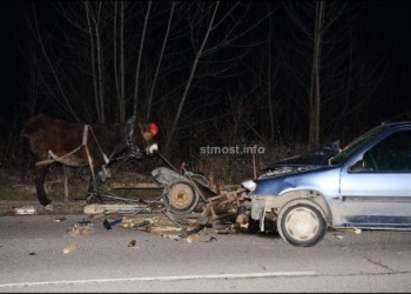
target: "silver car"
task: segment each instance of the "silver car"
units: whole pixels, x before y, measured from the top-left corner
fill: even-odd
[[[268,220],[274,222],[282,239],[295,246],[312,246],[321,240],[329,228],[353,228],[411,230],[411,122],[383,124],[369,131],[355,140],[334,156],[328,159],[328,163],[324,165],[308,165],[297,169],[285,170],[286,172],[270,171],[262,175],[255,181],[251,180],[242,183],[245,188],[249,190],[248,196],[251,200],[245,206],[252,220],[258,221],[260,230],[264,231]]]

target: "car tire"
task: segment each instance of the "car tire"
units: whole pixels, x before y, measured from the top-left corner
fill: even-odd
[[[282,239],[290,244],[300,247],[308,247],[313,246],[319,242],[324,236],[327,230],[327,225],[320,211],[312,205],[304,203],[305,204],[296,204],[285,208],[280,211],[277,221],[277,229]]]

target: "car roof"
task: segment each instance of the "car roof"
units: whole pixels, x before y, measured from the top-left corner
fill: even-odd
[[[380,125],[387,127],[388,128],[394,128],[407,127],[411,127],[411,121],[403,121],[401,122],[384,122]]]

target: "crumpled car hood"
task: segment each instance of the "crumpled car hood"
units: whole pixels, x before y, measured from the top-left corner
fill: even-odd
[[[338,140],[330,144],[322,146],[319,148],[309,152],[291,157],[280,161],[269,163],[267,164],[259,178],[260,179],[295,173],[297,173],[320,168],[328,165],[328,160],[340,152],[340,145]]]

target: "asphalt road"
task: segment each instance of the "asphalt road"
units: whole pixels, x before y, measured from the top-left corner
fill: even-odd
[[[100,223],[96,222],[97,233],[91,236],[71,237],[65,231],[84,217],[80,216],[68,216],[66,221],[60,223],[54,222],[55,216],[12,216],[0,217],[0,292],[104,292],[108,291],[133,292],[219,292],[223,291],[234,292],[309,292],[340,292],[411,291],[411,232],[364,232],[359,235],[347,232],[340,234],[344,238],[338,239],[335,232],[330,232],[322,242],[311,248],[298,248],[285,244],[278,236],[245,234],[217,235],[217,240],[208,243],[166,239],[156,235],[114,227],[112,231],[106,231]],[[67,255],[63,254],[63,248],[74,241],[78,244],[78,249]],[[127,247],[131,239],[136,239],[136,247]]]

